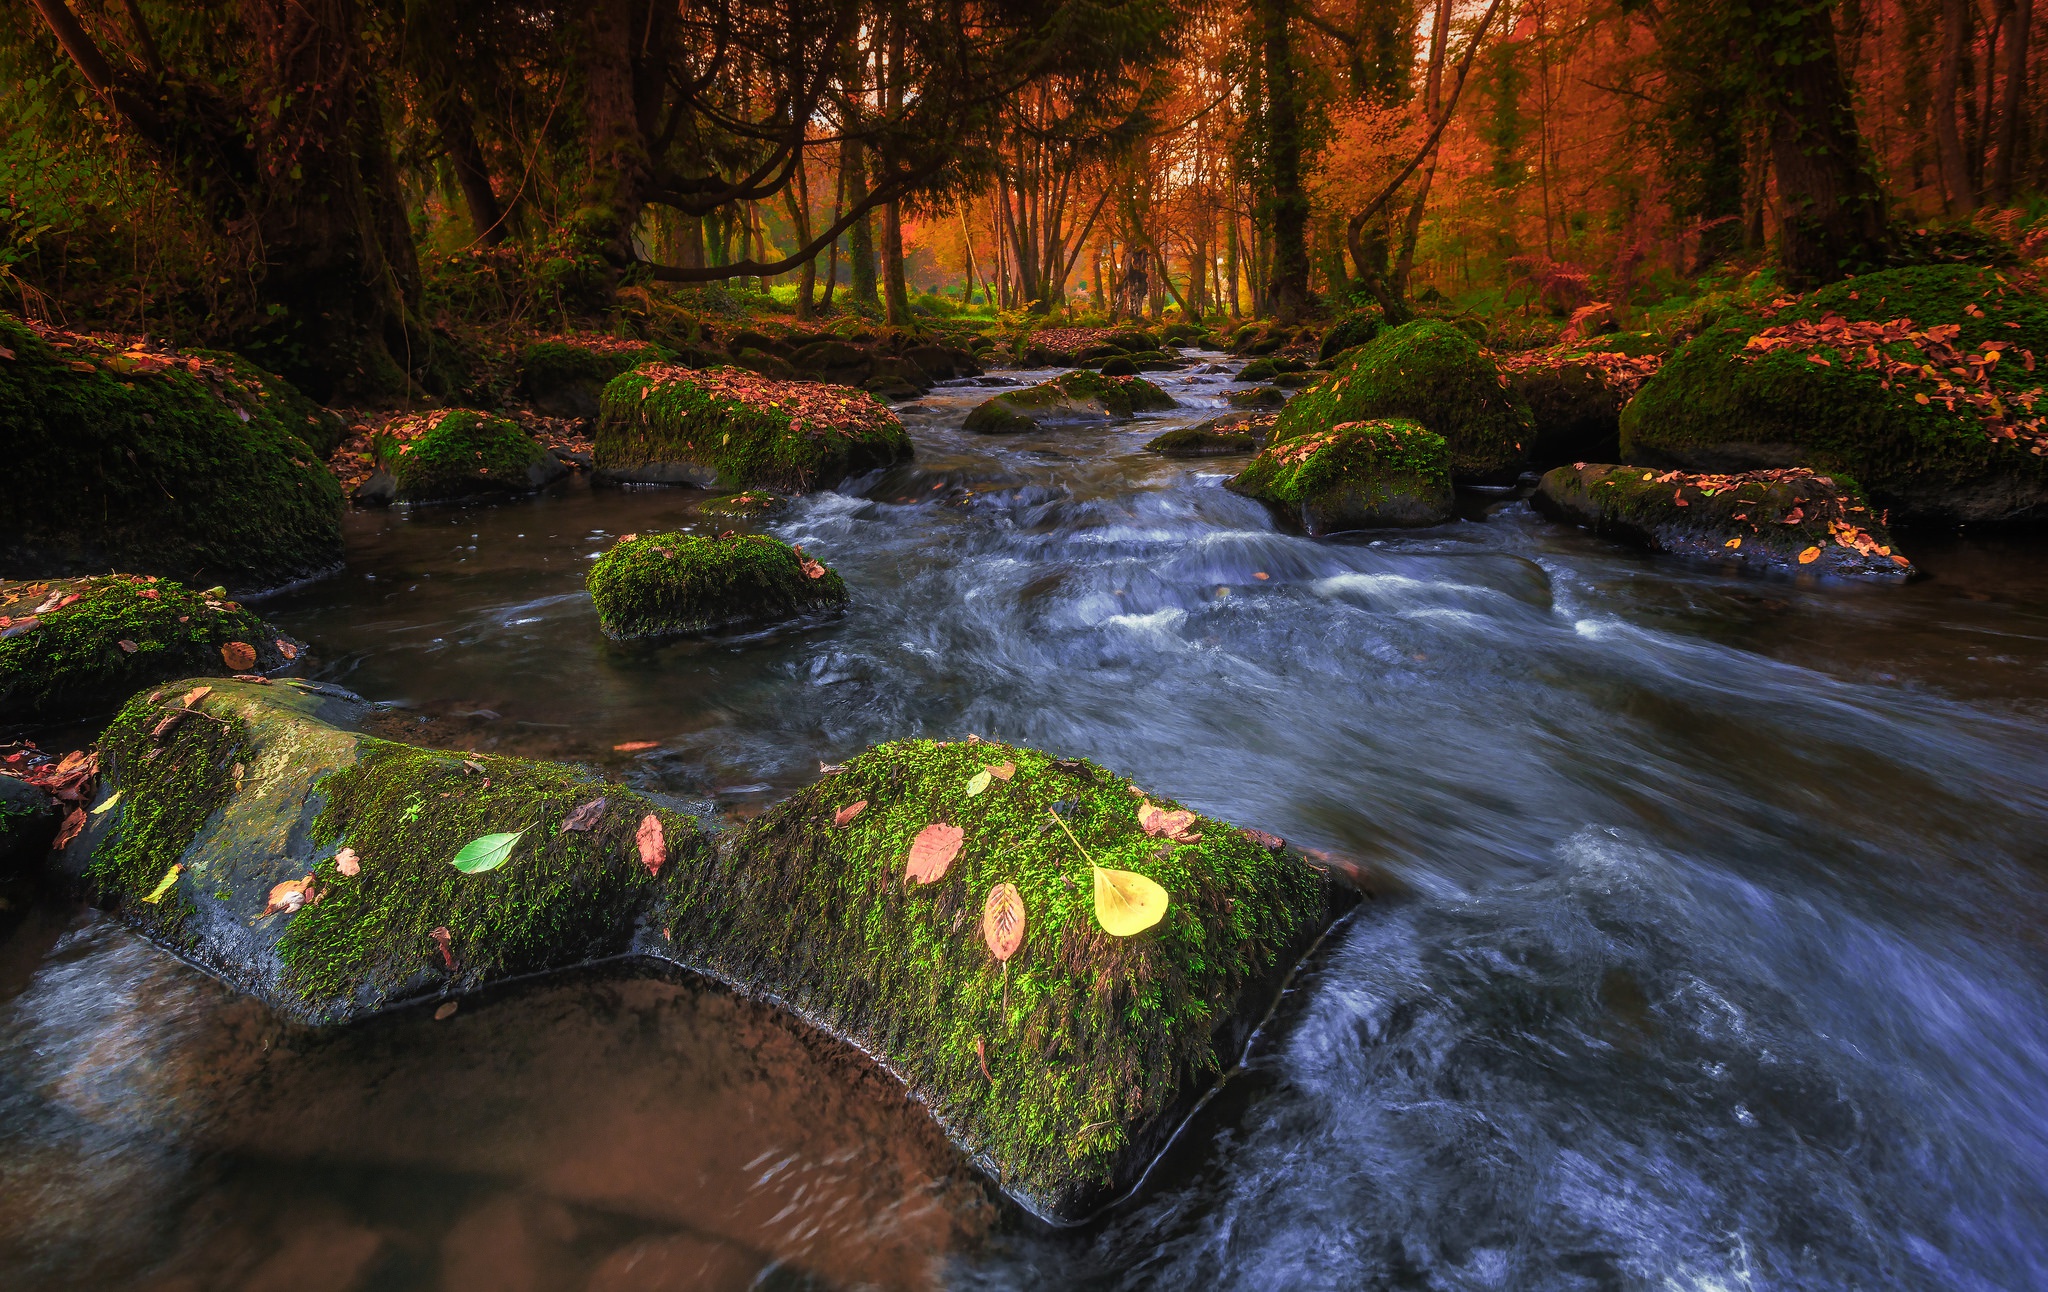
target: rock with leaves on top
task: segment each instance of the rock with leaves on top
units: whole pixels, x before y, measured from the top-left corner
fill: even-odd
[[[1231,491],[1265,502],[1287,520],[1315,536],[1356,529],[1427,526],[1444,522],[1454,514],[1454,499],[1446,445],[1441,437],[1408,420],[1356,422],[1268,444],[1248,466],[1225,484]]]
[[[586,580],[605,633],[616,639],[703,632],[779,622],[837,609],[849,599],[844,580],[824,563],[770,535],[727,533],[720,536],[668,532],[628,535],[595,562]]]
[[[412,415],[415,426],[387,441],[381,464],[395,480],[397,502],[434,502],[531,493],[568,474],[568,467],[508,418],[465,408]]]
[[[963,424],[966,430],[989,434],[1031,431],[1043,427],[1124,419],[1143,412],[1175,408],[1177,402],[1161,388],[1139,376],[1107,376],[1081,368],[1025,389],[998,394],[971,410]]]

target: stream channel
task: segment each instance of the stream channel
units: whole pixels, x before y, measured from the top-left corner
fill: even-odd
[[[1220,486],[1242,459],[1167,461],[1141,450],[1151,434],[1221,410],[1222,376],[1170,373],[1177,413],[1127,424],[988,439],[958,429],[985,389],[955,382],[907,411],[917,462],[799,502],[762,526],[834,564],[854,594],[843,618],[741,638],[619,646],[600,636],[582,577],[617,534],[697,523],[689,489],[560,487],[511,505],[352,513],[347,573],[264,606],[315,650],[314,673],[391,706],[393,726],[443,746],[580,761],[725,818],[745,818],[869,743],[909,735],[994,737],[1094,759],[1203,811],[1365,864],[1388,890],[1343,928],[1240,1077],[1185,1133],[1138,1198],[1091,1227],[1054,1232],[1025,1217],[961,1162],[901,1091],[768,1009],[710,986],[615,966],[497,989],[441,1023],[417,1009],[328,1033],[294,1028],[90,911],[52,901],[0,924],[0,1283],[10,1289],[557,1289],[810,1288],[2025,1289],[2048,1283],[2048,542],[2024,536],[1903,536],[1929,577],[1900,588],[1745,577],[1636,553],[1496,500],[1439,529],[1309,541]]]

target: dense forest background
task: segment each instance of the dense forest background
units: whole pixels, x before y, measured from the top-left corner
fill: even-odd
[[[1629,312],[1681,308],[1720,291],[1803,288],[1883,265],[1961,257],[2010,262],[2048,257],[2048,128],[2034,0],[979,0],[782,0],[778,3],[546,0],[32,0],[0,18],[0,306],[58,323],[240,348],[329,402],[455,393],[464,361],[493,338],[568,330],[643,331],[667,314],[768,312],[914,322],[934,316],[1212,319],[1453,308],[1535,328],[1595,299]]]

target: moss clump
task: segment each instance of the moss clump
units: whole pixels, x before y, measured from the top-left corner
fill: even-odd
[[[1321,878],[1296,857],[1269,849],[1221,821],[1198,820],[1199,842],[1177,843],[1145,834],[1137,820],[1142,800],[1128,782],[1084,761],[1062,761],[1035,750],[985,742],[905,741],[879,746],[762,817],[721,850],[716,864],[700,879],[677,873],[662,920],[682,956],[732,980],[772,994],[885,1060],[992,1175],[1041,1213],[1074,1218],[1143,1168],[1184,1110],[1244,1036],[1276,980],[1329,918]],[[1090,864],[1047,813],[1055,804],[1094,863],[1144,874],[1165,888],[1171,901],[1162,923],[1131,938],[1109,937],[1095,921]],[[979,928],[986,896],[997,883],[1015,884],[1027,908],[1024,944],[1003,973]],[[924,885],[905,882],[910,843],[932,822],[961,828],[965,843],[940,879]],[[1008,763],[1015,774],[970,795],[970,782],[985,769]],[[867,805],[843,827],[833,817],[857,801]]]
[[[223,367],[197,358],[131,357],[82,336],[29,326],[0,314],[0,345],[14,356],[0,361],[0,425],[7,429],[8,469],[0,483],[0,573],[28,576],[90,573],[119,568],[253,591],[336,569],[342,560],[340,489],[298,432],[284,424],[259,389],[241,384]]]
[[[642,796],[566,765],[437,752],[365,738],[356,761],[319,783],[325,805],[312,825],[317,843],[351,848],[359,862],[356,876],[343,875],[332,859],[314,866],[320,901],[297,912],[277,943],[284,987],[318,1010],[332,1002],[403,995],[421,974],[459,988],[617,953],[626,946],[633,916],[654,886],[635,845],[636,829],[649,812],[662,821],[667,853],[664,870],[692,871],[702,856],[704,837],[691,817],[658,808]],[[462,846],[485,834],[522,832],[507,861],[495,870],[467,875],[450,863]],[[607,803],[589,830],[565,830],[564,821],[576,807],[602,797]],[[442,957],[434,930],[447,930],[448,958]]]
[[[1377,337],[1383,325],[1383,315],[1377,310],[1357,310],[1342,316],[1324,333],[1319,348],[1319,360],[1330,360],[1347,350],[1370,343]]]
[[[1081,368],[1026,389],[1000,394],[973,409],[963,423],[966,430],[987,433],[1027,431],[1046,424],[1128,418],[1140,412],[1176,408],[1176,402],[1160,387],[1138,376],[1108,376]]]
[[[472,410],[460,409],[425,415],[429,425],[423,434],[402,441],[383,463],[395,479],[398,501],[429,502],[530,492],[566,474],[566,469],[512,420]]]
[[[99,742],[102,781],[117,787],[126,800],[115,826],[94,844],[83,877],[92,897],[156,940],[186,951],[198,935],[187,926],[194,912],[190,886],[174,884],[154,902],[143,900],[156,892],[173,865],[181,862],[206,823],[237,791],[237,773],[249,754],[249,727],[240,715],[194,696],[191,679],[127,701]]]
[[[779,512],[788,506],[788,500],[774,493],[764,490],[749,490],[736,493],[715,496],[697,503],[697,510],[700,514],[711,517],[737,519],[753,519]]]
[[[1275,421],[1275,414],[1229,414],[1168,432],[1147,442],[1145,449],[1171,457],[1199,457],[1254,452],[1263,444]]]
[[[172,580],[112,574],[95,578],[0,583],[0,686],[0,720],[58,719],[109,711],[137,689],[168,679],[199,675],[279,671],[298,655],[298,645],[237,603],[190,589]],[[253,648],[254,662],[242,669],[229,668],[221,651],[234,642]]]
[[[518,391],[549,415],[590,418],[597,415],[603,387],[612,379],[642,363],[661,360],[668,356],[659,347],[618,343],[607,337],[602,344],[564,340],[542,340],[525,346],[517,360]]]
[[[1800,468],[1717,475],[1651,471],[1638,467],[1579,463],[1546,473],[1532,501],[1546,515],[1659,551],[1776,572],[1808,572],[1828,576],[1900,580],[1914,573],[1908,558],[1897,552],[1882,519],[1873,513],[1855,481],[1841,474],[1826,475]]]
[[[1529,408],[1505,389],[1505,379],[1489,356],[1459,328],[1440,320],[1421,320],[1384,331],[1337,365],[1330,379],[1294,398],[1283,411],[1274,435],[1277,442],[1349,422],[1394,418],[1411,420],[1442,437],[1449,448],[1451,473],[1455,479],[1485,479],[1511,475],[1520,465],[1533,428]]]
[[[721,538],[673,532],[629,536],[602,555],[586,579],[604,631],[615,639],[682,633],[780,621],[844,605],[847,599],[846,585],[837,573],[777,539],[764,535],[731,535]]]
[[[899,419],[866,392],[847,387],[770,379],[729,367],[700,372],[656,363],[620,376],[607,385],[593,447],[598,481],[719,485],[733,489],[763,487],[799,493],[828,488],[851,475],[910,459],[913,449]]]
[[[1455,508],[1445,440],[1409,420],[1384,420],[1349,424],[1268,445],[1243,472],[1225,483],[1231,491],[1269,503],[1313,535],[1363,528],[1427,526],[1449,520]]]
[[[296,435],[323,460],[331,456],[347,437],[349,428],[346,419],[313,401],[288,380],[261,367],[242,356],[227,352],[196,350],[186,353],[225,367],[236,380],[255,393],[284,427]]]
[[[2042,416],[2042,373],[2027,371],[2022,351],[2048,358],[2048,304],[2037,290],[1987,269],[1965,266],[1924,266],[1877,273],[1829,287],[1769,312],[1726,318],[1689,342],[1664,364],[1620,414],[1621,454],[1626,459],[1693,470],[1730,471],[1799,464],[1855,476],[1879,504],[1906,518],[1952,521],[1995,521],[2048,511],[2048,461],[2039,442],[1994,437],[1978,407],[1945,397],[1940,383],[1980,384],[1953,369],[1984,368],[1983,386],[2011,416]],[[1921,343],[1864,338],[1862,328],[1828,323],[1830,315],[1851,326],[1907,319],[1916,332],[1947,324],[1959,329],[1946,346],[1960,358],[1983,355],[1987,343],[2004,343],[2004,359],[1992,365],[1933,363]],[[1760,351],[1751,342],[1779,329],[1804,335],[1804,324],[1817,328],[1810,341]],[[1921,372],[1901,378],[1892,364],[1911,364]],[[1883,366],[1871,364],[1869,349],[1877,349]]]

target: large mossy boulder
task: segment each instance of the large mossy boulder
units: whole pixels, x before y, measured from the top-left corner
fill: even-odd
[[[1723,318],[1680,349],[1637,394],[1620,415],[1621,451],[1625,460],[1692,471],[1723,472],[1802,465],[1852,476],[1897,518],[1979,523],[2048,515],[2048,397],[2041,394],[2048,355],[2048,303],[2037,286],[1976,266],[1923,266],[1869,274],[1751,314]]]
[[[1268,413],[1236,413],[1209,419],[1194,425],[1169,431],[1148,441],[1144,447],[1149,451],[1170,457],[1206,457],[1255,452],[1267,440],[1277,415]]]
[[[1657,551],[1774,573],[1808,572],[1824,576],[1898,581],[1915,573],[1909,559],[1896,550],[1888,530],[1851,478],[1799,468],[1707,475],[1615,465],[1579,463],[1551,470],[1542,478],[1532,503],[1548,516]]]
[[[198,592],[174,581],[140,576],[109,576],[24,582],[0,581],[0,722],[66,719],[109,713],[137,689],[168,679],[196,675],[271,674],[284,670],[298,657],[300,645],[218,591]]]
[[[628,535],[598,559],[586,578],[604,632],[615,639],[690,633],[779,622],[843,606],[849,598],[844,582],[835,571],[775,538],[757,534],[702,535],[674,532]]]
[[[996,743],[909,741],[876,747],[713,846],[694,821],[626,788],[563,765],[418,749],[363,734],[369,706],[335,687],[192,682],[133,698],[103,738],[97,812],[59,866],[126,922],[296,1021],[353,1021],[406,1002],[451,997],[515,976],[628,953],[713,975],[850,1043],[907,1086],[976,1165],[1041,1216],[1076,1221],[1136,1181],[1243,1048],[1301,958],[1355,897],[1271,838],[1182,810],[1089,763]],[[1156,884],[1150,925],[1118,924],[1115,897]]]
[[[1639,345],[1608,349],[1609,336],[1588,343],[1568,344],[1496,357],[1499,367],[1509,377],[1509,391],[1529,407],[1534,429],[1528,444],[1528,460],[1542,470],[1566,462],[1618,458],[1620,411],[1661,365],[1662,354]]]
[[[899,419],[865,391],[817,383],[777,381],[730,367],[701,371],[655,363],[618,377],[606,387],[594,443],[595,479],[602,483],[662,483],[738,489],[761,487],[796,493],[827,489],[852,475],[909,460],[914,449]]]
[[[1422,320],[1381,331],[1373,341],[1350,352],[1322,383],[1289,401],[1274,432],[1275,443],[1350,422],[1390,419],[1408,419],[1441,436],[1449,447],[1451,472],[1454,480],[1493,481],[1512,478],[1524,459],[1534,424],[1528,407],[1507,390],[1507,381],[1489,354],[1461,329],[1441,320]]]
[[[1313,536],[1358,529],[1425,526],[1443,523],[1456,513],[1448,450],[1442,437],[1409,420],[1383,420],[1348,424],[1269,444],[1243,471],[1225,483],[1231,491],[1262,501]]]
[[[253,592],[337,570],[342,562],[341,490],[300,431],[279,418],[283,403],[224,364],[199,357],[133,350],[0,315],[0,426],[8,451],[7,471],[0,478],[0,576],[38,578],[122,569]]]
[[[1107,376],[1087,370],[1076,370],[1031,387],[998,395],[972,409],[963,423],[966,430],[984,433],[1027,432],[1046,426],[1124,419],[1141,412],[1176,408],[1176,401],[1158,386],[1138,376]]]
[[[354,1020],[407,1000],[458,993],[510,977],[619,954],[629,948],[636,915],[652,904],[658,882],[701,865],[707,842],[693,819],[574,767],[510,758],[429,751],[364,735],[369,706],[337,687],[188,679],[130,699],[100,741],[100,804],[120,794],[63,853],[62,869],[123,920],[294,1019],[314,1023]],[[496,867],[467,871],[453,863],[474,840],[516,834]],[[660,854],[639,847],[650,814],[659,822]]]
[[[412,503],[443,502],[531,493],[567,475],[569,468],[509,418],[466,408],[417,415],[423,424],[416,435],[403,436],[381,463],[394,479],[396,501]]]
[[[541,412],[551,416],[593,419],[598,415],[603,388],[610,380],[644,362],[658,361],[666,356],[656,347],[605,336],[539,340],[523,348],[517,360],[517,390]]]

